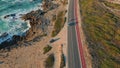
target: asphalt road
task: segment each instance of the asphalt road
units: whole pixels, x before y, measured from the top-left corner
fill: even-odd
[[[74,0],[69,0],[70,2],[69,3],[69,7],[68,12],[69,10],[68,15],[68,50],[67,48],[68,52],[67,50],[68,54],[68,68],[81,68],[80,58],[79,53],[79,48],[77,40],[76,27],[76,19],[75,12],[74,8],[75,10],[75,5]]]

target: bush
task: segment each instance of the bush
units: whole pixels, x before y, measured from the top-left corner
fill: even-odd
[[[56,36],[60,31],[64,25],[65,21],[64,23],[65,19],[64,21],[65,18],[64,17],[65,12],[63,11],[62,11],[58,13],[55,23],[53,32],[52,33],[52,37]]]
[[[51,46],[47,45],[48,46],[44,47],[44,51],[43,54],[45,54],[51,50],[53,48]]]
[[[66,67],[65,66],[65,59],[64,54],[61,55],[61,59],[60,68]]]
[[[50,54],[46,60],[45,63],[45,68],[53,68],[54,62],[55,61],[54,54]]]

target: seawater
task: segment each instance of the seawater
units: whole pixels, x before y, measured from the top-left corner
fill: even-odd
[[[21,15],[25,14],[33,10],[41,9],[40,5],[41,5],[42,0],[0,0],[0,43],[4,42],[2,41],[10,40],[13,35],[23,35],[30,27],[29,23],[20,19]],[[8,35],[3,35],[6,34]]]

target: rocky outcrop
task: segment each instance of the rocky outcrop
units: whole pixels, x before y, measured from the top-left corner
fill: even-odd
[[[35,36],[39,34],[41,35],[46,33],[47,29],[45,32],[45,28],[46,30],[48,25],[49,25],[50,21],[44,17],[44,14],[47,13],[41,10],[36,10],[38,11],[32,11],[29,13],[28,13],[22,17],[22,19],[27,20],[31,21],[30,22],[31,28],[27,31],[25,39],[28,40],[32,40],[34,37]]]
[[[4,18],[13,17],[17,16],[15,15],[17,14],[12,14],[4,16]]]
[[[35,38],[37,38],[35,37],[39,35],[42,36],[46,35],[48,24],[49,26],[50,21],[44,17],[44,14],[47,13],[41,10],[36,10],[38,11],[32,11],[22,16],[21,18],[26,21],[26,20],[30,20],[29,21],[31,28],[26,32],[24,36],[19,36],[15,35],[13,36],[11,41],[6,41],[0,44],[0,49],[6,49],[10,50],[11,48],[15,47],[19,44],[21,43],[19,42],[26,41],[30,41],[34,39]],[[2,35],[5,36],[6,36],[6,34]]]
[[[3,42],[0,44],[0,50],[8,50],[8,51],[12,49],[10,48],[14,48],[17,47],[18,43],[18,41],[22,41],[24,38],[24,36],[20,36],[14,35],[12,38],[12,40]]]
[[[36,10],[38,11],[32,11],[26,14],[21,17],[23,20],[29,20],[29,22],[31,26],[31,27],[26,33],[24,36],[19,36],[15,35],[11,38],[13,39],[9,41],[6,41],[0,44],[0,50],[3,49],[5,49],[10,50],[10,49],[15,47],[21,43],[19,42],[25,41],[29,41],[35,38],[36,38],[37,35],[43,36],[46,35],[47,27],[49,25],[50,21],[44,17],[44,14],[47,13],[41,10]],[[6,36],[6,34],[5,34],[1,37]]]
[[[42,6],[44,11],[46,11],[54,9],[58,7],[60,5],[58,4],[53,3],[53,0],[44,0],[43,3],[43,5]]]
[[[23,41],[27,42],[31,41],[35,39],[39,36],[39,37],[46,36],[48,32],[48,27],[51,22],[51,19],[48,18],[44,15],[49,11],[58,7],[60,5],[54,2],[52,1],[54,0],[44,0],[43,3],[42,7],[43,9],[44,10],[39,10],[41,9],[34,11],[32,11],[24,15],[20,15],[23,16],[20,18],[26,21],[29,20],[29,21],[31,28],[26,32],[24,36],[17,36],[15,35],[13,36],[11,41],[6,41],[0,44],[0,50],[3,49],[5,49],[10,50],[10,49],[18,46],[22,44],[23,43],[25,42]],[[7,15],[6,17],[5,15],[5,18],[10,16],[11,15]]]

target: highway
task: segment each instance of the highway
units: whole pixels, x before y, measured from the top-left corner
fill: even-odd
[[[68,16],[68,50],[67,48],[68,56],[68,62],[67,60],[68,64],[68,68],[86,68],[85,63],[83,52],[82,45],[80,38],[80,36],[78,24],[77,16],[75,15],[77,15],[76,12],[77,10],[76,3],[77,5],[76,0],[69,0]]]

